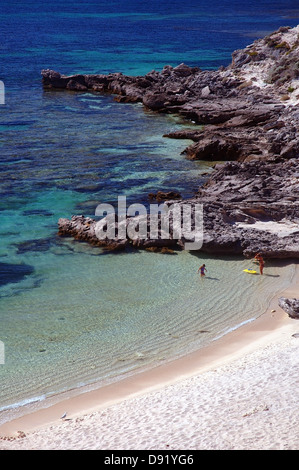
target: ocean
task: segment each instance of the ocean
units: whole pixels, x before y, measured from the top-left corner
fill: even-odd
[[[116,103],[112,96],[90,93],[44,91],[41,82],[41,69],[50,68],[64,74],[121,72],[130,75],[142,75],[169,64],[175,66],[183,62],[204,69],[213,69],[230,63],[232,52],[249,44],[283,25],[296,26],[299,13],[293,1],[213,1],[101,1],[50,3],[29,0],[21,2],[0,2],[0,78],[5,88],[5,103],[0,105],[0,235],[0,344],[6,352],[0,360],[0,424],[27,410],[27,406],[46,406],[49,398],[58,397],[61,392],[77,393],[83,387],[97,387],[196,350],[263,313],[275,293],[290,284],[295,266],[272,262],[267,265],[263,277],[246,275],[241,271],[251,263],[238,257],[216,257],[185,251],[170,255],[141,251],[113,254],[57,235],[58,218],[79,214],[93,217],[98,203],[116,204],[118,196],[126,196],[128,204],[135,202],[147,205],[149,192],[176,190],[186,197],[192,196],[213,169],[211,163],[187,161],[181,153],[190,142],[163,138],[164,134],[191,125],[174,116],[166,116],[147,111],[139,104]],[[198,277],[197,269],[204,261],[208,270],[205,280]]]

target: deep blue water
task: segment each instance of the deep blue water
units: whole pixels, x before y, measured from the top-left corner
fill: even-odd
[[[153,69],[160,69],[166,64],[176,65],[182,62],[207,68],[212,68],[228,64],[233,50],[244,47],[258,37],[261,37],[283,25],[296,25],[299,16],[297,3],[293,1],[256,1],[216,0],[212,2],[206,1],[187,0],[183,2],[177,0],[127,1],[81,1],[47,2],[36,0],[27,2],[1,2],[1,79],[11,87],[21,89],[28,86],[39,85],[39,73],[42,68],[58,69],[64,73],[83,72],[87,73],[98,72],[104,73],[118,71],[129,74],[144,74]]]
[[[6,364],[0,367],[2,390],[0,394],[0,408],[27,398],[73,386],[81,381],[79,375],[50,387],[54,372],[70,353],[62,346],[78,340],[81,358],[94,346],[91,340],[96,331],[106,331],[104,348],[110,349],[112,331],[118,331],[121,311],[127,320],[126,334],[132,334],[135,325],[128,312],[134,312],[136,323],[141,322],[138,314],[151,307],[159,317],[160,288],[153,259],[142,253],[141,261],[136,254],[130,258],[102,256],[100,252],[69,241],[58,240],[56,235],[58,218],[78,214],[93,215],[98,202],[115,202],[118,195],[126,195],[129,202],[148,203],[147,194],[161,189],[179,191],[186,197],[194,193],[203,180],[202,174],[210,168],[203,163],[186,161],[180,154],[189,142],[163,139],[162,135],[185,125],[175,118],[147,112],[139,105],[115,103],[112,96],[102,96],[96,93],[67,93],[42,91],[40,71],[45,67],[67,74],[121,72],[125,74],[140,75],[168,64],[175,66],[182,62],[209,70],[230,63],[232,52],[284,25],[296,26],[299,16],[299,9],[294,1],[169,1],[80,1],[48,2],[36,0],[19,2],[0,2],[0,78],[5,84],[5,105],[0,105],[0,207],[1,213],[0,236],[0,338],[6,346]],[[94,302],[94,297],[102,305],[103,317],[96,322],[85,306]],[[171,301],[174,285],[165,281],[169,259],[162,269],[165,288],[165,297]],[[44,387],[37,391],[36,378],[42,369],[48,370],[49,382],[44,378]],[[184,276],[189,263],[179,257],[177,269]],[[93,332],[80,342],[85,316],[90,319],[86,331]],[[97,284],[96,256],[100,257],[99,285],[105,286],[105,296]],[[57,349],[47,356],[40,353],[49,350],[57,339]],[[145,289],[152,294],[141,301],[138,296]],[[26,390],[24,377],[30,377],[33,385]],[[146,274],[144,278],[139,268],[142,260]],[[64,337],[61,328],[62,321],[69,337]],[[128,281],[131,277],[138,286],[133,288]],[[193,303],[189,311],[198,312]]]

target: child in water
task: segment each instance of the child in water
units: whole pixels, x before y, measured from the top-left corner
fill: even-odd
[[[206,267],[205,269],[205,264],[203,264],[203,265],[199,267],[198,272],[200,271],[201,273],[201,277],[205,276],[205,271],[207,271]]]

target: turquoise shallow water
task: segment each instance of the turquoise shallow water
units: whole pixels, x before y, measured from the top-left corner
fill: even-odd
[[[15,404],[47,397],[84,385],[105,384],[130,374],[175,358],[204,346],[215,338],[223,335],[245,322],[253,320],[265,310],[276,291],[288,286],[294,273],[294,268],[268,264],[264,277],[245,274],[242,270],[253,265],[247,261],[233,258],[217,259],[187,252],[169,255],[140,252],[129,254],[103,254],[100,249],[92,248],[85,244],[64,240],[62,244],[50,247],[47,254],[27,254],[25,258],[28,264],[36,266],[35,274],[18,283],[13,295],[5,298],[5,311],[1,313],[2,327],[1,333],[6,349],[6,363],[1,369],[1,419],[6,420],[16,414]],[[197,273],[198,267],[204,260],[208,269],[206,279],[201,279]]]
[[[9,2],[1,5],[0,79],[5,83],[5,105],[0,105],[0,340],[5,344],[5,364],[0,364],[0,423],[25,410],[22,404],[38,401],[81,386],[105,383],[192,351],[261,314],[276,291],[287,286],[293,275],[294,266],[266,265],[266,276],[249,276],[241,272],[249,263],[241,259],[220,259],[184,252],[172,256],[146,252],[112,255],[86,245],[56,237],[58,218],[79,214],[93,216],[97,205],[102,202],[116,204],[118,196],[126,196],[128,204],[136,202],[148,205],[148,194],[162,189],[180,191],[184,197],[191,196],[205,180],[204,173],[211,171],[211,165],[185,160],[181,153],[190,142],[165,139],[162,135],[193,123],[182,123],[177,117],[156,115],[138,105],[116,103],[111,96],[87,93],[43,92],[39,72],[44,68],[52,68],[64,73],[97,73],[120,72],[136,75],[160,69],[166,64],[177,65],[181,62],[210,69],[230,62],[231,52],[276,29],[283,24],[296,25],[298,14],[291,1],[213,2],[166,0],[162,2],[113,1],[46,3],[39,0],[27,0],[21,3]],[[201,281],[195,272],[204,259],[208,268],[208,277]]]

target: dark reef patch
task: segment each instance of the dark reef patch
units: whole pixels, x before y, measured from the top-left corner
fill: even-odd
[[[34,270],[33,266],[24,264],[16,264],[4,263],[0,263],[0,286],[2,286],[11,283],[16,283],[21,281],[27,276],[33,274]]]
[[[41,209],[32,209],[30,210],[25,210],[23,213],[24,216],[41,215],[41,216],[50,217],[54,215],[53,213],[47,210]]]
[[[15,244],[13,245],[17,247],[17,254],[23,254],[29,252],[44,252],[49,250],[54,243],[55,245],[55,239],[54,239],[50,237],[50,238],[37,239],[29,240]]]

